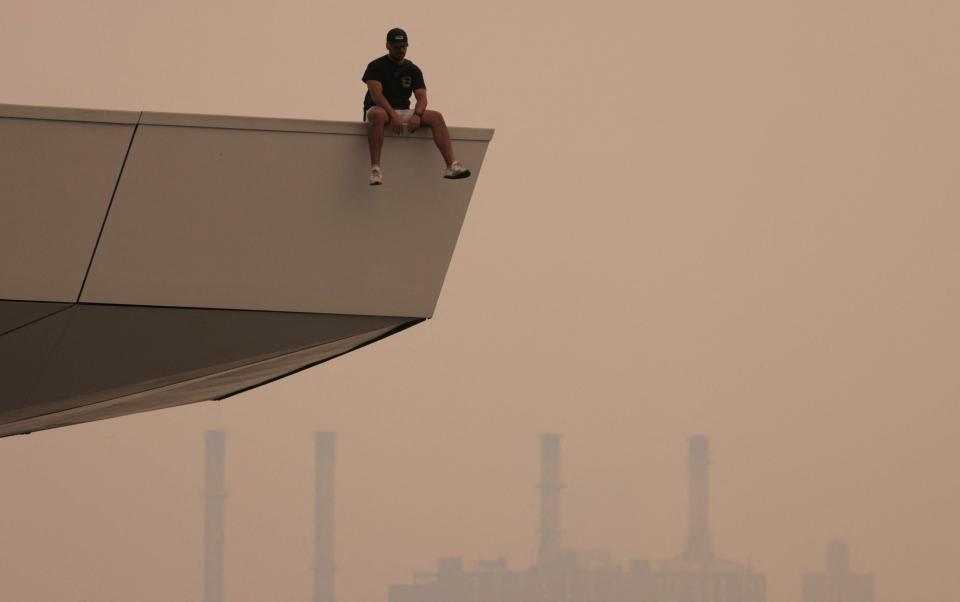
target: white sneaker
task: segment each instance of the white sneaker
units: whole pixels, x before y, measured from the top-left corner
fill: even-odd
[[[369,185],[381,185],[383,182],[383,176],[381,167],[378,165],[376,165],[371,167],[369,179]]]
[[[467,169],[458,161],[454,161],[450,167],[446,168],[444,175],[444,178],[451,179],[460,179],[469,177],[472,173]]]

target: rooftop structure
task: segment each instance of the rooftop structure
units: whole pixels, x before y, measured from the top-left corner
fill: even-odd
[[[441,178],[443,168],[427,130],[404,136],[389,135],[385,147],[391,166],[388,185],[369,187],[366,129],[359,123],[0,105],[0,437],[233,395],[329,359],[398,332],[432,316],[493,130],[450,128],[459,157],[474,171],[474,178],[454,181]]]

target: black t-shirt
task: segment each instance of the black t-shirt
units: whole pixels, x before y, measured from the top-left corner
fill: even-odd
[[[362,78],[363,83],[372,80],[380,81],[383,87],[383,94],[392,107],[396,109],[410,109],[410,97],[414,90],[426,87],[421,69],[405,58],[402,64],[398,65],[391,60],[387,54],[368,64]],[[364,99],[364,117],[367,110],[375,105],[368,90]]]

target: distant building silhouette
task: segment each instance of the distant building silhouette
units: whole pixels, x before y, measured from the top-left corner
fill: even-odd
[[[856,573],[850,571],[849,554],[849,548],[847,544],[841,541],[835,540],[828,543],[826,567],[825,572],[809,573],[803,576],[803,602],[874,602],[874,578],[872,573]]]
[[[686,549],[681,557],[663,562],[658,569],[647,560],[633,559],[626,570],[614,564],[605,550],[578,550],[561,547],[560,496],[563,487],[560,472],[560,435],[544,433],[541,437],[540,515],[540,543],[537,565],[524,572],[509,569],[505,558],[478,562],[472,570],[466,570],[461,558],[441,558],[435,572],[416,573],[412,584],[394,585],[389,588],[388,602],[766,602],[766,577],[741,565],[715,557],[712,551],[709,526],[709,465],[708,442],[705,437],[690,438],[690,459],[689,524]]]
[[[494,561],[480,561],[474,571],[465,570],[461,558],[443,558],[438,561],[437,571],[433,573],[415,573],[413,584],[395,585],[390,587],[388,597],[389,602],[444,602],[448,601],[467,602],[525,602],[526,574],[507,569],[505,558]]]

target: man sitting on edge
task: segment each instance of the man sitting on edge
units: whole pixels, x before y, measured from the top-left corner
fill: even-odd
[[[468,178],[471,172],[455,159],[448,129],[441,113],[427,109],[427,92],[422,72],[416,65],[405,59],[408,42],[407,34],[401,29],[395,28],[388,32],[386,42],[388,54],[369,63],[362,78],[368,88],[364,101],[364,120],[368,125],[368,133],[371,163],[370,185],[380,185],[384,181],[380,161],[384,137],[384,128],[389,125],[394,133],[403,135],[405,127],[411,134],[423,125],[431,127],[434,140],[447,165],[444,177],[450,179]],[[410,110],[410,93],[416,96],[416,107]]]

